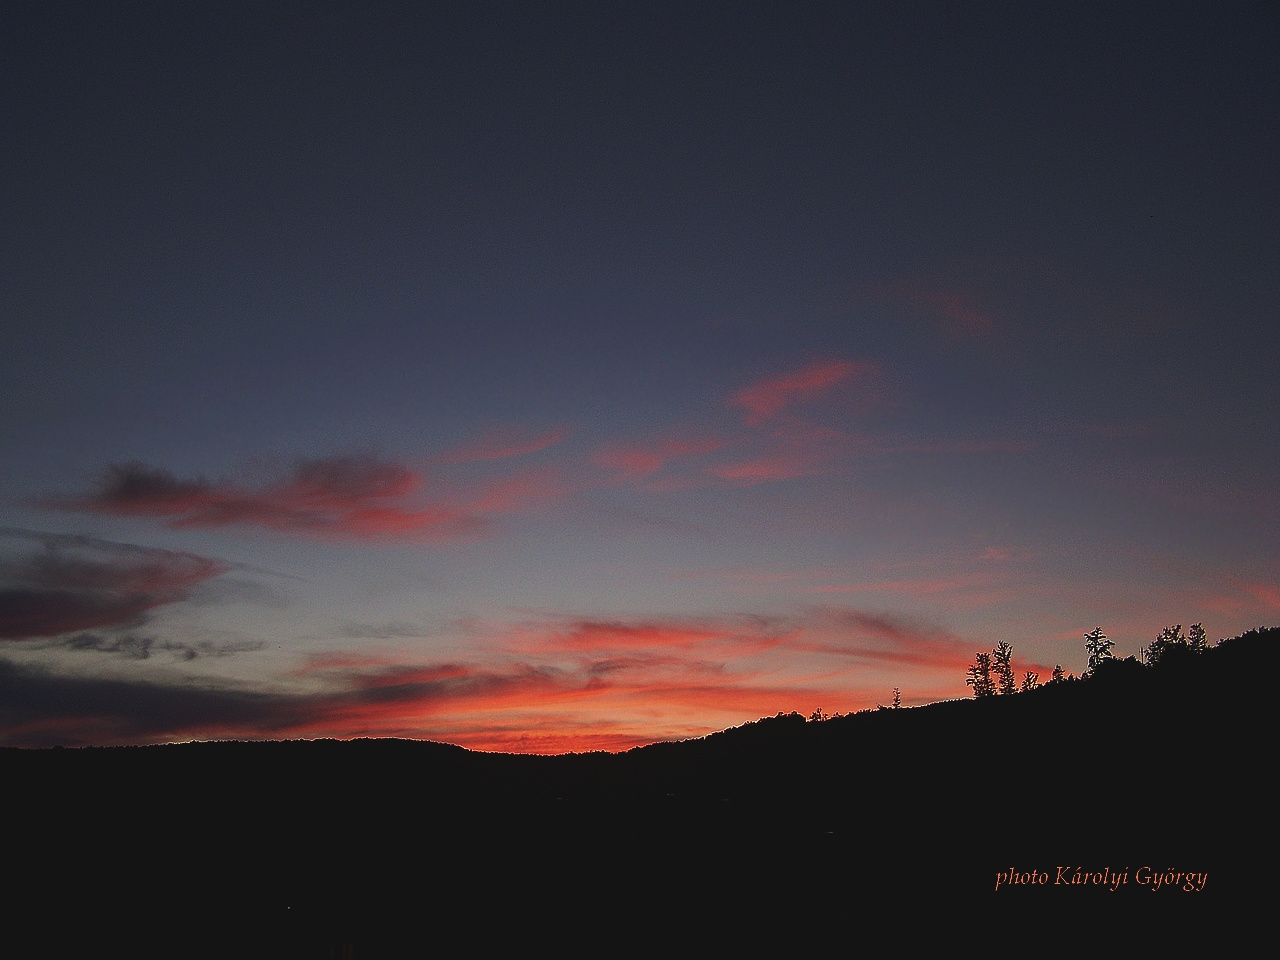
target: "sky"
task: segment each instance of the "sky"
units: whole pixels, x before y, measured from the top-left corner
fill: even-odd
[[[965,697],[974,654],[1010,642],[1018,674],[1085,670],[1084,634],[1099,625],[1129,657],[1169,625],[1203,622],[1211,641],[1280,621],[1280,323],[1278,21],[1259,4],[785,3],[12,3],[0,13],[0,745],[27,747],[230,739],[412,737],[507,753],[612,750],[709,733],[780,712],[831,714]]]

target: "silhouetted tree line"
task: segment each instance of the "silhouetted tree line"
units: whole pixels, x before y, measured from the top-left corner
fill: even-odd
[[[1060,664],[1056,664],[1047,683],[1052,685],[1095,676],[1101,670],[1111,673],[1110,663],[1154,667],[1192,657],[1210,649],[1202,622],[1190,625],[1185,635],[1181,624],[1165,627],[1152,643],[1141,650],[1140,657],[1116,658],[1113,653],[1114,643],[1099,626],[1084,635],[1084,644],[1088,657],[1086,670],[1079,679],[1064,670]],[[978,652],[973,663],[967,669],[966,685],[972,687],[974,696],[980,698],[1024,692],[1042,687],[1038,672],[1026,671],[1019,683],[1012,663],[1013,649],[1011,644],[1001,641],[991,652]],[[840,718],[850,714],[826,713],[820,707],[807,717],[808,721],[821,721]],[[896,686],[893,690],[892,709],[901,708],[901,691]],[[882,710],[891,708],[881,705],[874,709]]]
[[[975,697],[982,697],[1011,694],[1032,689],[1039,686],[1039,675],[1029,670],[1025,673],[1019,687],[1012,663],[1013,648],[1008,642],[1002,642],[990,653],[981,652],[976,655],[975,663],[968,668],[967,684],[973,687]]]
[[[1193,657],[1209,649],[1206,631],[1201,623],[1195,623],[1183,634],[1181,624],[1165,627],[1149,646],[1143,648],[1140,661],[1133,657],[1118,659],[1113,654],[1114,642],[1098,627],[1084,635],[1084,644],[1088,656],[1087,669],[1083,677],[1093,676],[1113,662],[1139,664],[1154,667]],[[1015,676],[1012,664],[1012,646],[1002,641],[993,651],[976,653],[974,663],[967,668],[966,684],[973,688],[973,695],[979,698],[1027,691],[1040,686],[1039,675],[1031,670],[1025,673],[1020,686],[1015,687]],[[1055,665],[1049,684],[1055,684],[1077,679],[1071,674],[1065,673],[1060,665]]]

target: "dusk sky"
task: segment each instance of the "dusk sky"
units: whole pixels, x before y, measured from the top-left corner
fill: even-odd
[[[1085,669],[1084,634],[1098,625],[1130,656],[1170,624],[1204,622],[1210,641],[1280,622],[1280,87],[1277,19],[1263,4],[61,3],[10,2],[0,18],[0,744],[28,746],[367,736],[421,737],[486,750],[559,753],[697,736],[783,711],[831,713],[968,696],[964,670],[978,652],[1009,641],[1018,672]]]

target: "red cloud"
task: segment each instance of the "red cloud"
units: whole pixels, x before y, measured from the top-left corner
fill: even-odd
[[[747,424],[753,426],[763,423],[795,401],[814,397],[836,384],[852,377],[864,377],[875,373],[878,368],[873,363],[842,360],[825,360],[812,363],[798,370],[753,384],[740,390],[731,397],[730,404],[747,410]]]

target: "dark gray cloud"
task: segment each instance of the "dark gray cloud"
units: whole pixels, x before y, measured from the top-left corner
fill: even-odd
[[[0,640],[20,640],[52,637],[74,632],[117,627],[135,627],[145,622],[150,610],[187,599],[193,588],[232,569],[224,562],[184,552],[163,550],[90,538],[0,528],[0,546],[7,547],[0,555]]]
[[[150,681],[60,675],[43,668],[17,664],[0,657],[0,742],[27,747],[57,744],[75,745],[146,742],[197,734],[205,737],[280,736],[306,725],[307,721],[323,710],[323,704],[307,698],[240,688],[228,685],[162,683]]]
[[[263,649],[265,642],[254,640],[240,640],[217,643],[205,639],[191,643],[127,633],[116,635],[108,635],[85,632],[67,638],[60,643],[69,649],[121,654],[132,659],[144,660],[149,658],[153,652],[170,652],[179,659],[188,661],[203,657],[221,657]]]
[[[581,685],[582,677],[519,664],[502,673],[462,664],[407,665],[359,669],[341,665],[328,672],[326,691],[306,693],[250,687],[226,681],[172,681],[68,675],[43,666],[15,663],[0,656],[0,744],[26,747],[157,742],[176,739],[277,738],[334,735],[335,728],[376,732],[385,721],[394,725],[420,722],[423,715],[440,706],[484,705],[532,694],[552,695]],[[92,650],[97,641],[90,637],[84,641]]]

